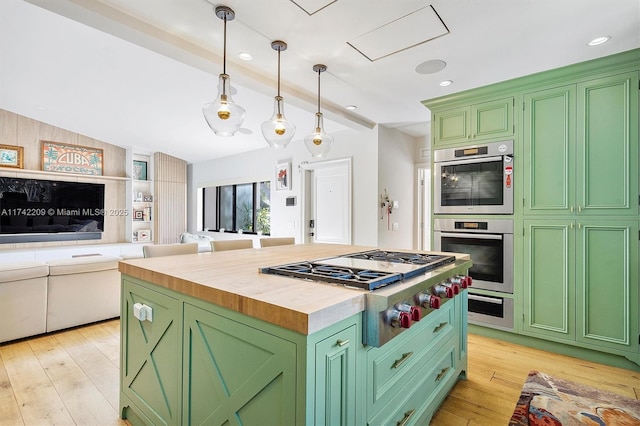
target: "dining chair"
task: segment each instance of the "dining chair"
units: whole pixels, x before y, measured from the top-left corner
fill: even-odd
[[[295,237],[271,237],[267,238],[260,238],[260,247],[267,247],[283,245],[291,245],[295,244]]]
[[[143,246],[143,254],[145,258],[149,258],[156,257],[176,255],[193,254],[198,254],[198,243],[178,243],[176,244],[167,244],[147,245]]]
[[[215,240],[211,241],[211,247],[213,252],[220,251],[235,250],[240,249],[253,248],[253,240],[249,239],[238,239],[236,240]]]

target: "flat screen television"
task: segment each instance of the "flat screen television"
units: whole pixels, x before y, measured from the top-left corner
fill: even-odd
[[[0,177],[0,243],[100,239],[104,230],[104,184],[47,180]]]

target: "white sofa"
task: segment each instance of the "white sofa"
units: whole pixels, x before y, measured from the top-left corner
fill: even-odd
[[[13,262],[0,265],[0,342],[8,341],[46,332],[47,282],[49,267],[45,263],[37,262]]]
[[[47,299],[47,310],[46,331],[49,332],[79,325],[116,317],[120,316],[120,274],[118,270],[119,257],[105,256],[88,256],[69,259],[54,260],[47,262],[49,269]]]
[[[95,255],[53,260],[46,262],[14,262],[0,263],[0,342],[4,342],[120,316],[120,274],[117,268],[120,257]]]

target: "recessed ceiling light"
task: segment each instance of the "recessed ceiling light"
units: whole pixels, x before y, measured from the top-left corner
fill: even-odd
[[[605,43],[611,39],[611,36],[603,36],[595,38],[588,43],[589,46],[594,46],[599,45]]]
[[[347,105],[345,108],[349,110],[353,110],[357,109],[357,106],[353,105]]]
[[[40,105],[35,106],[38,108],[36,109],[43,110],[47,110],[48,108],[46,106]]]
[[[416,66],[415,71],[420,74],[432,74],[442,70],[446,67],[446,62],[441,60],[428,60]]]
[[[445,87],[450,85],[454,82],[451,80],[445,80],[439,83],[439,85],[443,87]]]
[[[238,55],[239,58],[245,61],[249,61],[253,59],[251,54],[246,52],[240,52]]]

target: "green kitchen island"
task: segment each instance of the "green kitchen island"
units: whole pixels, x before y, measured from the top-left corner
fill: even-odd
[[[426,424],[458,379],[466,374],[467,362],[466,290],[448,300],[380,348],[364,344],[366,291],[335,285],[260,273],[260,268],[299,261],[333,257],[372,249],[368,247],[318,244],[307,244],[121,261],[119,267],[122,277],[120,388],[121,416],[133,424],[174,425],[384,425],[388,424],[419,425]],[[466,272],[472,264],[467,255],[456,255],[456,262],[407,281],[420,280],[435,285],[443,280]],[[400,282],[374,292],[396,291],[407,283]]]

